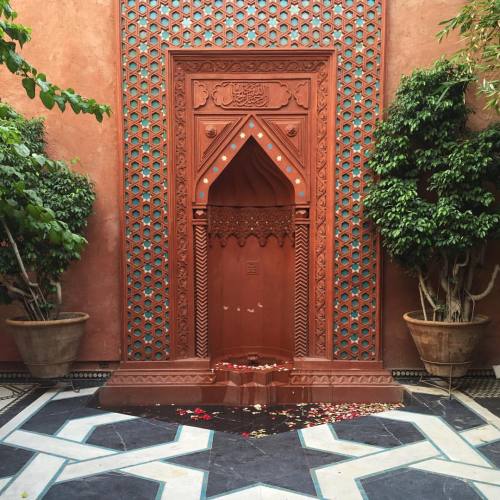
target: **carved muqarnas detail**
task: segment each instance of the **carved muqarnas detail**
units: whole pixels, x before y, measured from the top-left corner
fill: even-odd
[[[295,228],[293,207],[244,207],[210,206],[208,212],[208,229],[210,245],[214,239],[218,239],[222,247],[226,245],[229,237],[234,236],[240,246],[244,246],[247,238],[252,235],[258,238],[260,246],[265,246],[269,236],[275,236],[282,247],[286,236],[293,238]]]

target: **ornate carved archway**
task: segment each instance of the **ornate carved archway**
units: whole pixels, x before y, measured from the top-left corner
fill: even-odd
[[[295,270],[295,355],[331,359],[332,353],[331,287],[332,283],[330,259],[325,256],[331,255],[332,214],[327,208],[332,206],[333,168],[332,164],[334,139],[333,122],[334,74],[333,51],[322,50],[297,53],[258,51],[251,52],[213,51],[207,61],[207,53],[184,51],[170,51],[172,102],[176,118],[171,128],[172,157],[176,167],[174,177],[175,189],[170,212],[175,215],[174,273],[173,288],[176,300],[173,314],[175,325],[175,353],[177,358],[208,357],[208,338],[206,264],[206,203],[209,187],[250,136],[273,152],[273,158],[294,186],[296,207]],[[195,257],[194,276],[190,262],[191,254]]]
[[[126,402],[144,404],[155,402],[248,404],[253,403],[358,400],[400,400],[401,389],[395,386],[389,373],[383,370],[381,361],[342,361],[333,359],[334,296],[333,255],[335,204],[333,197],[335,185],[334,173],[336,58],[333,50],[230,50],[173,50],[168,53],[170,114],[168,140],[169,176],[168,183],[170,345],[169,360],[155,363],[124,362],[101,393],[103,403]],[[207,200],[210,188],[250,137],[261,145],[293,186],[294,206],[294,275],[293,366],[286,376],[268,376],[269,385],[247,390],[220,376],[211,365],[209,345]]]

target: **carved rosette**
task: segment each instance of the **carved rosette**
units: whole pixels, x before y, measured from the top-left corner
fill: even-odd
[[[329,385],[327,386],[340,385],[346,386],[353,385],[382,385],[394,383],[392,376],[388,373],[370,373],[362,372],[358,374],[338,374],[327,371],[302,372],[297,370],[290,373],[290,383],[293,385],[305,386],[310,385]]]
[[[205,373],[179,370],[168,370],[151,373],[151,370],[117,370],[107,382],[106,386],[132,386],[136,385],[151,386],[180,385],[212,385],[215,381],[215,374],[209,372]]]

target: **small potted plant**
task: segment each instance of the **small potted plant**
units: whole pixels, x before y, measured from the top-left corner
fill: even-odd
[[[63,273],[72,261],[79,259],[86,242],[81,233],[86,226],[95,196],[92,184],[86,177],[71,171],[64,162],[51,160],[45,155],[43,121],[39,119],[27,120],[4,103],[0,104],[0,303],[17,302],[24,310],[24,315],[7,320],[8,329],[12,332],[21,355],[33,376],[44,378],[52,378],[66,375],[77,354],[80,341],[88,315],[84,313],[60,312],[62,297],[60,280]]]
[[[376,180],[365,197],[365,213],[376,225],[387,253],[416,278],[422,310],[406,313],[404,317],[426,369],[430,374],[443,377],[464,376],[471,363],[474,349],[489,322],[488,318],[477,313],[476,303],[492,292],[500,267],[498,262],[484,261],[487,242],[500,236],[500,209],[496,196],[500,187],[500,128],[498,123],[480,131],[470,131],[466,125],[468,110],[465,103],[465,92],[473,77],[465,65],[455,64],[443,59],[429,69],[419,69],[403,79],[384,121],[378,125],[375,135],[376,142],[368,163],[376,175]],[[488,275],[484,288],[478,289],[477,278],[482,267]]]

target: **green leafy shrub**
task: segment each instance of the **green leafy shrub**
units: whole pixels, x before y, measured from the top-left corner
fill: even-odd
[[[468,0],[455,17],[441,22],[444,27],[437,35],[440,42],[453,31],[458,31],[463,43],[461,48],[456,52],[454,59],[458,62],[465,64],[470,72],[475,74],[478,84],[478,92],[486,98],[486,107],[493,109],[500,114],[500,59],[499,55],[500,47],[500,0]]]
[[[500,125],[496,124],[479,132],[469,131],[466,126],[468,112],[465,102],[465,90],[473,77],[467,66],[454,64],[442,59],[430,69],[414,71],[411,76],[403,78],[392,105],[388,109],[387,118],[379,124],[375,133],[375,146],[368,163],[377,176],[377,182],[372,185],[365,199],[366,214],[374,221],[382,237],[383,244],[391,257],[418,276],[419,287],[424,317],[430,307],[433,319],[458,322],[473,320],[475,302],[491,292],[500,267],[496,265],[486,289],[479,293],[473,291],[476,272],[483,263],[486,241],[500,236],[500,208],[495,198],[496,193],[500,187]]]
[[[43,121],[39,119],[27,120],[5,104],[0,104],[0,302],[8,303],[14,300],[22,304],[29,318],[33,320],[45,320],[57,316],[61,296],[59,280],[71,262],[79,258],[86,241],[82,234],[90,214],[95,196],[92,184],[86,177],[71,171],[64,162],[51,160],[45,154],[44,131]]]
[[[94,115],[100,123],[105,115],[110,116],[111,109],[108,105],[100,104],[91,98],[85,98],[70,88],[62,89],[48,80],[45,74],[39,71],[21,56],[20,52],[24,45],[31,40],[31,29],[21,24],[16,23],[17,13],[12,7],[10,0],[0,0],[0,65],[4,65],[10,72],[21,77],[21,82],[27,94],[31,99],[35,98],[38,89],[38,97],[47,109],[51,109],[56,105],[63,112],[68,104],[75,113],[85,113]]]

